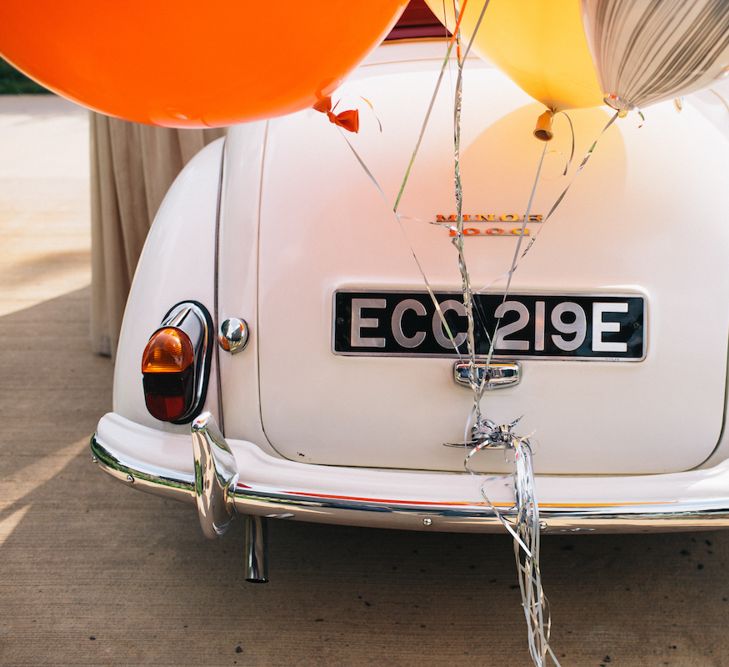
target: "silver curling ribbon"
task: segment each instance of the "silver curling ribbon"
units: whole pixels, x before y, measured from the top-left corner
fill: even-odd
[[[551,628],[551,618],[548,601],[543,591],[540,563],[540,536],[541,528],[532,459],[532,448],[528,437],[517,436],[513,430],[520,418],[510,423],[501,425],[487,419],[479,419],[472,428],[471,449],[464,461],[464,469],[471,474],[476,475],[471,466],[473,458],[483,449],[499,449],[512,452],[514,459],[514,471],[512,475],[514,494],[514,507],[507,513],[501,512],[490,500],[484,489],[485,483],[480,486],[480,493],[491,510],[513,538],[515,559],[523,610],[526,622],[530,655],[535,666],[544,667],[549,659],[556,665],[560,664],[549,643]]]
[[[469,465],[474,455],[485,448],[512,450],[515,456],[513,479],[515,500],[513,521],[509,521],[491,502],[486,495],[482,484],[481,493],[487,503],[514,539],[514,550],[523,608],[527,625],[529,652],[536,667],[543,667],[549,654],[555,664],[560,665],[549,646],[550,622],[548,604],[542,589],[539,561],[540,526],[538,505],[536,500],[531,448],[528,439],[514,435],[513,429],[519,420],[501,426],[481,416],[481,404],[487,377],[479,382],[475,369],[475,327],[472,286],[464,249],[460,155],[462,92],[462,78],[464,62],[483,17],[483,10],[479,22],[463,58],[459,59],[454,104],[454,181],[457,218],[456,233],[453,242],[458,254],[458,264],[461,277],[463,298],[468,324],[466,339],[469,363],[469,381],[473,396],[472,408],[466,426],[466,436],[470,428],[472,449],[463,463],[467,471],[471,472]],[[504,298],[506,300],[518,259],[522,237],[520,237],[512,262]],[[524,220],[528,219],[545,152],[542,153]],[[490,347],[487,363],[491,361],[499,320],[490,339]],[[489,3],[484,3],[484,11]]]

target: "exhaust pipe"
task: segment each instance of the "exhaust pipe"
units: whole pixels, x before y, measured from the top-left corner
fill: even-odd
[[[268,583],[268,528],[267,521],[264,517],[245,515],[244,520],[244,539],[245,573],[246,581],[250,583]]]

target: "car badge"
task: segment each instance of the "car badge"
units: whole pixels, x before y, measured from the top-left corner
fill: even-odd
[[[491,213],[484,213],[482,214],[463,214],[462,217],[464,225],[463,234],[469,237],[498,237],[531,236],[531,230],[528,225],[543,223],[543,214],[529,214],[527,226],[524,225],[524,215],[514,213],[499,214]],[[458,216],[454,214],[436,214],[433,224],[439,225],[447,228],[451,237],[455,237],[458,233],[453,223],[458,223]]]

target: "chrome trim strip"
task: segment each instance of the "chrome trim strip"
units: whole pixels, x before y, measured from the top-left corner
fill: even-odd
[[[419,504],[415,501],[363,500],[310,495],[271,490],[252,483],[239,483],[231,493],[237,513],[274,518],[287,518],[312,522],[419,530],[466,532],[501,532],[503,528],[493,512],[484,505]],[[543,505],[540,514],[546,532],[639,532],[729,528],[729,496],[718,499],[645,505],[604,505],[596,506],[573,504],[557,507]],[[180,474],[174,477],[131,467],[115,457],[93,436],[91,440],[91,449],[95,462],[107,473],[116,479],[144,491],[195,504],[194,479],[192,475]],[[514,512],[506,508],[501,511],[509,517]]]
[[[227,148],[227,134],[223,140],[221,155],[216,203],[214,239],[214,265],[213,288],[213,330],[217,331],[220,320],[219,287],[220,275],[220,240],[222,220],[223,191],[224,185]],[[222,386],[219,351],[216,345],[213,355],[215,362],[215,376],[216,382],[218,415],[221,431],[225,432],[225,426],[222,395]]]

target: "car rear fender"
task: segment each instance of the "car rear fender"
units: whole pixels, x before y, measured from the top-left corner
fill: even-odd
[[[113,403],[115,412],[137,423],[171,432],[189,432],[189,425],[174,425],[155,420],[146,409],[142,385],[141,364],[142,353],[151,333],[158,328],[163,317],[174,304],[187,300],[194,300],[205,306],[214,318],[216,221],[221,187],[225,140],[221,138],[202,149],[186,166],[176,179],[166,195],[152,225],[137,267],[125,310],[115,366]],[[214,354],[211,381],[203,409],[218,414],[217,367]]]

